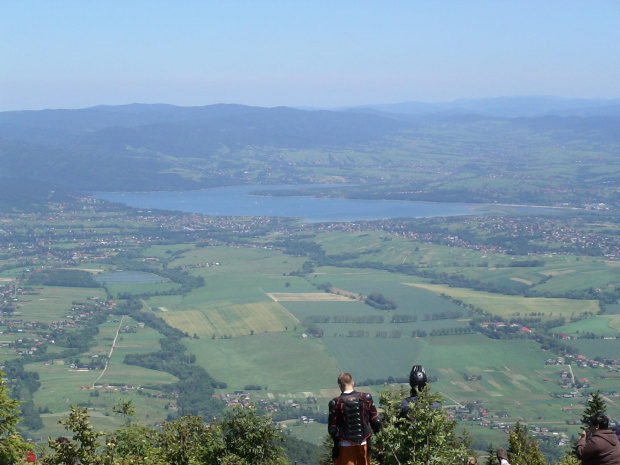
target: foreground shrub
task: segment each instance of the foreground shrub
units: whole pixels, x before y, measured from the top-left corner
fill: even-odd
[[[278,442],[283,440],[278,429],[273,426],[269,418],[259,416],[254,408],[238,409],[228,412],[223,420],[206,424],[200,417],[187,415],[170,422],[164,422],[159,428],[153,429],[126,421],[124,427],[101,441],[104,433],[95,431],[90,423],[86,408],[72,407],[69,417],[60,421],[72,435],[49,441],[50,452],[42,456],[41,463],[45,465],[79,464],[84,465],[135,465],[139,464],[162,465],[289,465]],[[117,412],[127,415],[133,413],[130,404],[124,404]]]
[[[402,399],[407,398],[408,394],[405,390],[394,390],[385,391],[380,394],[380,403],[383,409],[383,429],[373,440],[373,447],[375,458],[383,465],[462,465],[471,453],[469,449],[470,439],[464,434],[457,434],[457,422],[450,419],[445,411],[441,406],[443,399],[441,395],[430,392],[430,388],[426,387],[414,402],[410,403],[408,418],[399,418]]]

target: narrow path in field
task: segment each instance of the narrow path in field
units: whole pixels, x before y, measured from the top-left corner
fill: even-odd
[[[568,365],[564,365],[568,367],[568,371],[570,372],[570,376],[574,387],[575,392],[577,392],[580,396],[581,394],[580,390],[576,387],[576,381],[575,376],[572,370],[572,367],[569,363]]]
[[[618,407],[618,405],[609,397],[603,396],[603,398],[606,402],[607,401],[616,407]]]
[[[457,407],[463,407],[465,406],[458,401],[450,397],[443,393],[441,393],[444,397],[454,402]],[[448,406],[443,406],[446,407]]]
[[[97,387],[96,386],[96,383],[103,377],[107,369],[108,365],[109,362],[112,356],[116,342],[120,332],[121,327],[122,327],[124,316],[121,316],[121,319],[114,339],[110,350],[103,370],[99,377],[93,382],[93,388]]]

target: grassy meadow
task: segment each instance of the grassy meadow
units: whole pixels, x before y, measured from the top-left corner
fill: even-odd
[[[228,383],[229,389],[240,389],[249,384],[261,385],[264,389],[252,393],[254,398],[304,397],[309,393],[323,397],[324,405],[335,392],[335,379],[340,370],[351,371],[358,380],[405,376],[413,363],[423,363],[438,380],[434,387],[457,405],[482,399],[489,408],[505,410],[509,419],[564,422],[573,418],[574,412],[560,409],[570,401],[552,398],[550,394],[561,390],[557,384],[557,367],[547,368],[543,363],[551,354],[539,350],[538,345],[529,340],[497,341],[480,335],[411,337],[412,330],[427,330],[468,326],[468,311],[440,294],[444,294],[500,316],[543,314],[548,317],[567,316],[599,311],[597,302],[562,299],[528,298],[487,293],[425,283],[422,279],[378,270],[321,266],[305,278],[283,275],[300,266],[304,260],[285,256],[273,250],[207,247],[183,251],[171,263],[189,265],[204,262],[216,262],[220,265],[190,270],[206,278],[206,285],[185,296],[160,296],[149,299],[146,304],[170,324],[199,337],[185,342],[189,352],[197,356],[197,362],[217,379]],[[453,267],[455,262],[497,261],[477,252],[431,246],[398,239],[384,241],[379,233],[360,234],[330,233],[321,236],[321,243],[328,252],[371,251],[365,258],[395,263],[411,260],[429,267]],[[383,324],[335,323],[316,324],[324,330],[324,338],[303,337],[299,320],[319,316],[384,316]],[[316,287],[325,282],[342,291],[365,295],[378,291],[397,303],[397,309],[390,311],[377,310],[358,300],[319,292]],[[522,285],[542,279],[542,270],[504,267],[493,270],[481,267],[485,273],[496,273],[499,279]],[[437,320],[425,319],[440,313],[462,311],[462,318]],[[409,323],[390,323],[393,314],[415,316],[417,321]],[[377,331],[401,331],[401,337],[375,338]],[[464,382],[464,374],[481,374],[482,381]],[[556,282],[569,275],[556,263]],[[365,331],[366,337],[349,337],[349,331]],[[317,428],[313,425],[301,425],[299,430],[310,432]]]
[[[568,318],[579,315],[584,312],[596,313],[599,309],[598,302],[590,300],[578,300],[555,298],[540,298],[534,297],[528,298],[520,296],[511,296],[482,292],[461,288],[455,288],[443,285],[411,283],[412,286],[433,291],[437,293],[441,293],[462,301],[467,304],[471,304],[487,312],[504,317],[509,317],[515,315],[538,315],[548,317],[557,317],[562,316]]]
[[[168,311],[158,313],[168,324],[192,335],[196,334],[200,337],[234,337],[266,332],[283,331],[288,327],[292,327],[300,323],[286,309],[277,303],[271,302],[259,302],[236,305],[229,305],[201,310],[196,309]]]
[[[540,350],[537,344],[528,340],[492,340],[478,334],[458,336],[414,338],[409,335],[413,329],[434,329],[467,325],[466,310],[440,295],[445,294],[501,315],[540,313],[551,316],[579,314],[585,311],[598,311],[597,303],[564,299],[530,299],[502,296],[506,300],[500,303],[498,295],[412,282],[412,277],[366,269],[321,267],[308,277],[311,288],[291,276],[291,285],[280,292],[269,287],[271,296],[296,319],[321,316],[385,316],[381,324],[335,323],[316,324],[325,331],[323,339],[302,338],[298,327],[282,332],[273,327],[273,332],[235,337],[231,339],[209,338],[193,339],[186,344],[199,362],[215,377],[228,383],[230,389],[242,389],[245,384],[258,384],[264,389],[252,393],[253,398],[302,398],[309,393],[320,396],[324,406],[335,393],[335,378],[341,370],[352,372],[358,381],[396,376],[406,376],[413,363],[423,363],[437,380],[432,387],[443,394],[449,403],[460,405],[482,399],[487,409],[505,412],[507,422],[521,420],[533,424],[563,424],[578,417],[583,407],[576,399],[557,399],[550,395],[563,392],[557,383],[559,368],[543,363],[552,354]],[[326,297],[325,293],[307,293],[317,285],[328,283],[344,291],[366,295],[372,292],[380,292],[397,302],[397,309],[388,312],[375,309],[359,301],[342,296]],[[294,435],[320,442],[324,434],[324,425],[301,425],[291,421],[287,426]],[[424,316],[458,310],[464,313],[464,318],[423,321]],[[502,436],[476,425],[470,425],[480,436],[497,442]],[[418,316],[417,322],[397,324],[389,322],[392,314]],[[378,330],[402,330],[400,338],[384,338],[372,337]],[[349,331],[366,331],[369,337],[348,337]],[[478,375],[479,381],[465,381],[464,375]],[[171,323],[174,313],[169,311],[164,317]],[[376,392],[385,387],[378,385],[367,389]],[[220,308],[234,313],[234,305]],[[359,242],[373,239],[364,236]]]
[[[620,263],[596,257],[546,254],[538,258],[544,262],[544,266],[534,267],[522,267],[510,266],[512,262],[523,258],[504,254],[492,253],[420,242],[375,231],[360,233],[353,233],[342,231],[319,233],[315,240],[320,243],[328,254],[336,254],[346,252],[360,253],[358,260],[377,261],[393,265],[412,263],[420,267],[450,274],[460,274],[469,278],[517,289],[533,288],[539,291],[562,293],[576,289],[620,285]]]
[[[304,337],[301,328],[281,332],[272,332],[231,338],[224,340],[207,338],[193,339],[185,342],[189,352],[196,355],[198,363],[217,379],[226,382],[231,390],[243,389],[245,385],[253,384],[261,386],[265,389],[260,392],[261,396],[284,396],[284,398],[304,398],[311,394],[318,397],[321,389],[333,386],[338,375],[342,369],[337,360],[329,352],[321,340],[311,337]]]
[[[620,315],[602,315],[577,321],[558,327],[557,331],[565,333],[571,336],[577,336],[584,333],[593,333],[604,337],[607,336],[616,336],[619,330],[617,324],[620,320]]]
[[[181,267],[192,275],[204,277],[205,285],[182,295],[159,295],[143,299],[144,311],[150,311],[190,336],[181,341],[213,378],[228,385],[226,391],[243,390],[248,384],[262,387],[251,392],[252,399],[282,400],[318,397],[318,409],[325,409],[330,398],[337,394],[336,378],[341,371],[350,371],[361,385],[365,381],[407,376],[412,364],[422,363],[434,379],[432,388],[444,395],[446,404],[460,406],[481,400],[488,410],[505,414],[501,421],[560,427],[573,431],[564,423],[580,418],[585,398],[557,398],[552,395],[567,392],[558,385],[560,366],[545,365],[545,360],[554,356],[529,339],[497,340],[478,334],[413,337],[413,331],[468,329],[471,316],[468,304],[501,317],[536,315],[548,319],[564,316],[567,321],[586,312],[599,313],[598,301],[509,296],[429,283],[424,278],[366,268],[323,266],[302,277],[288,274],[300,269],[307,258],[287,256],[277,250],[260,247],[195,246],[191,244],[149,246],[142,255],[166,261],[168,268]],[[112,415],[112,408],[122,398],[132,399],[139,417],[148,423],[162,420],[175,402],[139,394],[138,388],[120,393],[114,385],[151,386],[175,382],[173,375],[123,364],[125,355],[159,351],[161,334],[127,317],[114,316],[101,325],[89,352],[78,357],[83,363],[91,357],[112,355],[106,370],[74,371],[63,360],[28,365],[27,369],[39,372],[41,387],[34,396],[35,405],[44,410],[45,435],[65,434],[56,421],[68,413],[70,405],[90,405],[95,427],[117,428],[122,420]],[[359,233],[336,231],[315,236],[329,255],[356,251],[363,260],[393,264],[412,263],[434,272],[459,273],[471,278],[519,288],[535,286],[556,292],[579,286],[616,282],[620,266],[601,260],[563,256],[546,257],[544,267],[509,267],[511,257],[452,247],[437,246],[377,232]],[[103,289],[44,287],[20,300],[19,317],[43,323],[65,318],[72,302],[105,296]],[[590,332],[606,336],[617,336],[620,329],[620,305],[609,305],[605,314],[566,324],[556,330],[575,336]],[[591,357],[620,353],[620,339],[574,339],[567,342]],[[170,282],[140,283],[107,283],[112,295],[123,292],[165,292],[178,285]],[[290,422],[285,427],[297,436],[320,444],[325,434],[325,425]],[[619,379],[604,377],[605,373],[574,367],[577,376],[590,379],[596,388],[614,389]],[[348,294],[365,296],[376,292],[395,302],[397,307],[387,312],[370,306]],[[465,422],[476,439],[505,443],[505,434]],[[306,320],[321,321],[314,324],[323,331],[323,338],[315,337],[302,323]],[[391,387],[376,383],[362,388],[375,394]],[[91,263],[82,267],[98,274],[102,268],[98,263]],[[610,413],[620,419],[619,401],[610,406]],[[362,317],[384,317],[381,323],[370,323]],[[0,347],[5,360],[14,356],[6,347]],[[392,316],[409,318],[409,322],[392,323]],[[334,294],[319,290],[330,283]],[[477,381],[468,381],[466,376],[477,376]]]
[[[89,353],[78,357],[82,362],[86,362],[93,356],[110,356],[106,370],[80,370],[72,369],[66,360],[53,360],[49,362],[27,365],[27,369],[38,372],[41,386],[34,396],[35,405],[47,413],[42,414],[45,434],[53,437],[67,433],[57,421],[69,414],[71,405],[88,406],[93,425],[97,428],[108,430],[121,427],[122,419],[113,414],[112,408],[124,397],[131,399],[138,416],[151,425],[166,418],[166,406],[172,402],[166,399],[138,394],[158,391],[139,391],[139,387],[165,384],[177,381],[175,377],[166,373],[135,366],[124,365],[123,360],[127,353],[143,353],[159,350],[159,341],[161,334],[149,328],[138,328],[136,321],[126,317],[111,320],[99,326],[100,330],[95,339],[95,344]],[[121,393],[119,387],[130,383],[133,388]],[[112,352],[112,342],[119,333]],[[136,332],[125,332],[130,329]]]
[[[64,319],[68,311],[75,301],[85,303],[89,298],[96,297],[100,299],[105,299],[106,295],[102,288],[71,288],[52,286],[41,286],[34,289],[34,295],[26,295],[21,298],[18,308],[14,314],[16,317],[20,317],[25,320],[46,323]]]
[[[153,426],[165,420],[167,413],[166,407],[171,405],[171,400],[147,396],[138,394],[138,391],[132,390],[121,392],[116,388],[98,389],[99,395],[95,397],[90,396],[96,391],[72,392],[70,397],[56,403],[58,410],[50,409],[52,413],[45,413],[41,415],[44,425],[43,430],[33,433],[33,435],[40,435],[44,438],[51,437],[66,436],[67,432],[62,425],[58,424],[59,420],[67,418],[71,406],[80,404],[88,407],[91,422],[96,430],[110,431],[121,428],[123,424],[123,418],[113,412],[113,407],[123,400],[130,400],[136,411],[136,416],[142,423]],[[38,406],[39,397],[35,396],[35,402]]]

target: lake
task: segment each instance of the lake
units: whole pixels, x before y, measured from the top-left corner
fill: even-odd
[[[503,210],[497,206],[490,207],[480,204],[465,204],[398,201],[360,200],[333,198],[291,197],[250,195],[261,190],[275,190],[275,186],[243,186],[209,189],[194,191],[165,192],[111,193],[95,193],[94,197],[139,208],[173,210],[216,216],[265,216],[296,217],[308,222],[369,220],[402,217],[432,217],[490,213],[499,214],[509,211],[524,212],[534,210],[541,212],[548,210],[532,207],[507,207]],[[282,189],[290,189],[297,186],[278,186]]]

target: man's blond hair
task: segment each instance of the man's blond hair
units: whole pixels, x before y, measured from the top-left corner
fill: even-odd
[[[338,384],[342,392],[343,391],[344,391],[345,386],[350,385],[352,385],[354,381],[352,375],[348,373],[344,372],[346,373],[341,373],[338,377]]]

